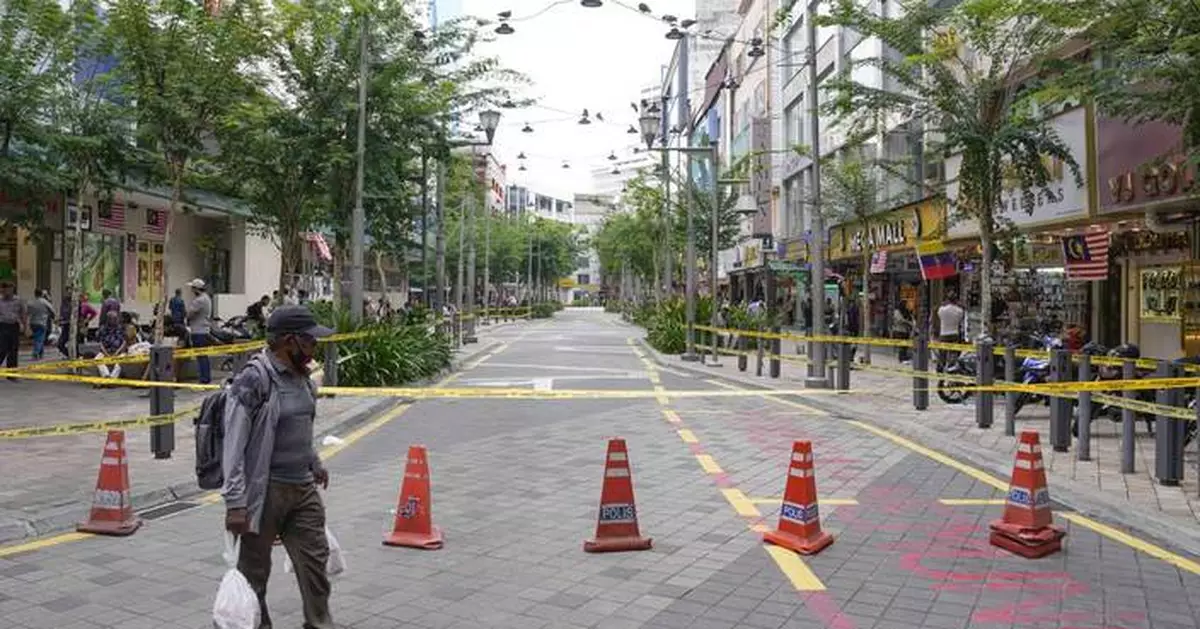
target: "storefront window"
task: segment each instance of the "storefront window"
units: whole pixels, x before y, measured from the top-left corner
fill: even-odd
[[[206,280],[210,288],[210,293],[229,293],[229,281],[230,253],[227,249],[214,248],[205,252],[204,267],[207,276]]]

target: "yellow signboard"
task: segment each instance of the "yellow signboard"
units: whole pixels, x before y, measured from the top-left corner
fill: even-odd
[[[930,199],[875,216],[866,221],[856,221],[835,226],[830,232],[829,258],[834,260],[846,258],[861,258],[865,253],[910,249],[924,241],[940,240],[945,233],[946,213],[945,202],[940,199]]]

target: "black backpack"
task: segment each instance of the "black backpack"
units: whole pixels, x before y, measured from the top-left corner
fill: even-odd
[[[224,420],[226,403],[233,377],[225,381],[220,389],[206,397],[194,422],[196,455],[195,460],[195,469],[198,486],[205,490],[221,489],[224,483],[223,470],[223,460]],[[256,356],[248,361],[244,368],[256,368],[269,383],[273,384],[273,379],[262,359]],[[252,409],[256,415],[258,409]]]

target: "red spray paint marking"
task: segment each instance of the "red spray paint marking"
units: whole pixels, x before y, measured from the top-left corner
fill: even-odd
[[[807,594],[803,599],[806,607],[808,609],[830,629],[855,629],[855,624],[840,608],[837,603],[829,594],[821,592]]]

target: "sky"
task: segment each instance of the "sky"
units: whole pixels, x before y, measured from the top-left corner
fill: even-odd
[[[576,0],[461,0],[463,14],[495,20],[498,12],[511,10],[514,33],[479,46],[479,54],[499,57],[505,67],[524,73],[533,83],[520,89],[523,96],[537,99],[537,106],[504,111],[493,149],[498,160],[507,166],[507,181],[562,198],[592,191],[591,169],[608,166],[607,156],[614,151],[620,156],[628,156],[639,137],[626,133],[630,124],[637,126],[637,115],[630,107],[645,86],[660,84],[662,67],[670,61],[675,43],[663,37],[669,28],[656,18],[646,16],[607,0],[598,8],[585,8]],[[683,19],[693,15],[694,0],[646,0],[654,15],[671,14]],[[585,107],[591,115],[592,125],[578,125],[578,121]],[[527,171],[519,173],[517,155],[524,151]],[[520,131],[527,122],[535,131],[527,134]],[[632,8],[639,0],[622,0]],[[595,120],[598,111],[606,122]],[[570,169],[561,168],[564,161],[570,164]]]

